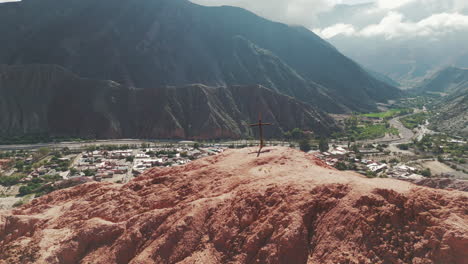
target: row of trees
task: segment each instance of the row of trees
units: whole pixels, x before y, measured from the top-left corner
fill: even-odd
[[[305,152],[308,152],[313,149],[314,146],[310,143],[313,141],[317,142],[317,138],[313,138],[313,136],[309,133],[305,132],[298,128],[296,128],[292,130],[285,133],[284,132],[284,137],[289,141],[293,141],[298,143],[301,150]],[[317,148],[322,152],[326,152],[329,148],[328,139],[323,137],[319,137],[321,138],[318,138],[318,147],[316,144],[315,147]]]

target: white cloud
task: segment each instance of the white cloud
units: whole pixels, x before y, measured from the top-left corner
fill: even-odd
[[[406,5],[414,2],[419,0],[378,0],[377,3],[377,7],[383,9],[396,9]]]
[[[0,0],[0,3],[11,2],[19,2],[22,0]]]
[[[289,24],[310,25],[314,22],[316,14],[328,10],[338,3],[340,3],[344,0],[189,0],[195,3],[203,5],[216,6],[227,5],[241,7],[251,11],[263,17],[273,20]]]
[[[468,29],[468,16],[462,15],[458,13],[445,13],[435,14],[428,17],[417,22],[404,21],[404,17],[402,14],[395,12],[391,12],[378,24],[367,26],[359,32],[359,35],[366,36],[383,36],[388,39],[399,37],[426,36],[437,36],[459,30]]]
[[[329,39],[339,35],[351,36],[356,34],[356,31],[353,25],[349,24],[344,24],[340,23],[330,27],[328,27],[322,30],[318,29],[314,29],[313,31],[317,34],[326,39]]]
[[[352,36],[371,37],[381,36],[390,39],[401,37],[409,38],[412,37],[436,37],[456,31],[464,30],[468,30],[468,16],[457,13],[445,13],[435,14],[428,17],[417,22],[406,21],[404,15],[397,12],[391,11],[377,24],[369,25],[359,30],[349,24],[339,24],[323,29],[315,29],[314,31],[322,37],[328,39],[332,38],[338,35]]]

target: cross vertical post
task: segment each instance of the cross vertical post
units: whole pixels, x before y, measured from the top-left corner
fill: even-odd
[[[259,115],[259,119],[258,123],[249,125],[252,127],[258,127],[259,129],[259,136],[260,144],[257,156],[258,158],[260,154],[262,149],[263,149],[264,145],[263,130],[263,126],[268,126],[273,124],[269,123],[262,123],[262,117],[260,112]]]

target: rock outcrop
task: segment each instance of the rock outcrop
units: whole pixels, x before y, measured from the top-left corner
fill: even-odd
[[[447,178],[426,178],[422,179],[404,179],[417,185],[429,187],[439,189],[458,190],[466,192],[468,192],[468,180],[463,180]]]
[[[468,258],[468,195],[464,192],[431,189],[392,179],[367,179],[351,172],[337,171],[311,156],[295,150],[275,147],[257,158],[252,148],[227,151],[219,155],[199,160],[182,167],[152,169],[127,184],[90,183],[52,193],[18,209],[0,212],[0,263],[403,263],[465,263]]]

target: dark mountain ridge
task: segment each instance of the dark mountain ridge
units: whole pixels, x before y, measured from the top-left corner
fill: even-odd
[[[322,135],[328,134],[338,129],[334,121],[326,114],[305,103],[258,85],[246,86],[210,87],[203,85],[193,85],[178,87],[157,87],[145,89],[124,86],[112,81],[104,81],[81,78],[59,66],[47,65],[28,65],[24,66],[0,66],[0,135],[16,135],[36,133],[44,133],[54,136],[70,136],[90,138],[174,138],[186,139],[237,138],[255,135],[249,125],[257,120],[259,111],[263,113],[263,119],[276,124],[266,131],[266,137],[281,137],[282,133],[297,127]]]
[[[0,35],[5,36],[0,53],[0,64],[53,64],[60,65],[86,78],[113,80],[128,86],[149,88],[169,85],[182,86],[194,83],[200,83],[211,86],[254,85],[259,84],[331,112],[370,111],[376,108],[375,103],[400,96],[399,90],[374,78],[353,61],[344,56],[328,43],[308,30],[266,20],[240,8],[228,7],[205,7],[196,5],[184,0],[103,0],[99,1],[83,0],[27,0],[20,2],[0,5]]]

